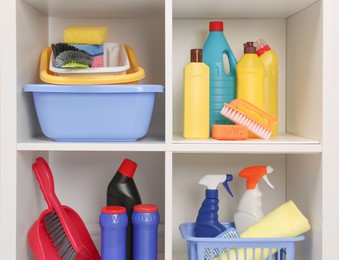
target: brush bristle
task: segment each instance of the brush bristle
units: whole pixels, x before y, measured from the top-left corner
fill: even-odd
[[[59,42],[61,43],[51,44],[51,45],[54,57],[55,58],[61,53],[65,51],[79,51],[88,54],[88,53],[76,47],[66,43],[63,43]]]
[[[60,221],[56,212],[54,211],[43,218],[46,230],[55,248],[56,246],[58,253],[58,255],[64,260],[72,260],[76,258],[77,253],[73,248],[68,239],[65,232],[64,231]]]
[[[92,57],[89,55],[83,52],[79,51],[74,51],[68,50],[70,51],[65,51],[60,53],[56,58],[55,61],[55,67],[59,68],[66,64],[73,63],[82,64],[82,66],[85,65],[89,68],[92,64]]]
[[[240,111],[229,106],[225,105],[221,111],[220,113],[229,119],[238,124],[243,125],[248,127],[248,130],[260,137],[260,138],[267,139],[271,136],[271,131],[260,124],[256,122],[246,115]]]

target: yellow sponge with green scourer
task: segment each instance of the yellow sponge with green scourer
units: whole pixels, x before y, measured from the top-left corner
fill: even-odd
[[[100,45],[104,43],[104,41],[106,41],[108,37],[108,29],[107,27],[95,26],[73,26],[66,28],[64,31],[64,42],[70,44],[91,44]]]

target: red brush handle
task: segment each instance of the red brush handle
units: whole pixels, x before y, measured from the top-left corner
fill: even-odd
[[[32,167],[39,184],[44,197],[49,209],[55,210],[58,216],[64,230],[74,250],[78,253],[81,249],[81,241],[79,235],[70,219],[57,197],[55,193],[53,176],[50,168],[46,161],[42,157],[38,157]]]

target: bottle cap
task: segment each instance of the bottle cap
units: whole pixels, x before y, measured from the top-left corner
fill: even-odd
[[[152,204],[138,204],[136,205],[135,205],[133,210],[137,212],[142,212],[146,213],[153,212],[157,212],[158,209],[156,205]]]
[[[191,49],[190,56],[191,62],[202,62],[202,49]]]
[[[121,206],[106,206],[102,208],[101,212],[105,214],[121,214],[126,213],[126,208]]]
[[[272,49],[270,47],[267,43],[266,45],[266,42],[262,39],[258,39],[260,40],[257,40],[254,44],[256,48],[257,55],[260,56],[264,53]]]
[[[126,176],[126,177],[133,178],[137,165],[136,163],[131,160],[127,159],[124,159],[124,160],[120,166],[118,170],[118,172]]]
[[[244,46],[244,51],[245,55],[247,53],[252,53],[256,54],[256,47],[254,46],[254,42],[247,42],[243,44]]]
[[[209,24],[209,31],[223,31],[223,22],[219,21],[211,21]]]

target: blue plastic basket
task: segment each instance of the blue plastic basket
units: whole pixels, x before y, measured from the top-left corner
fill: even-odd
[[[164,92],[164,87],[160,85],[95,85],[67,86],[43,84],[29,84],[24,87],[24,92],[32,92],[37,115],[42,131],[46,136],[56,141],[135,141],[145,136],[148,130],[151,120],[156,93]]]
[[[295,242],[305,240],[303,235],[291,238],[234,238],[230,239],[224,238],[209,238],[195,237],[195,223],[184,223],[179,226],[180,231],[183,239],[187,240],[188,260],[211,260],[216,259],[221,260],[294,260],[295,250]],[[231,223],[222,223],[227,228],[234,225]]]

